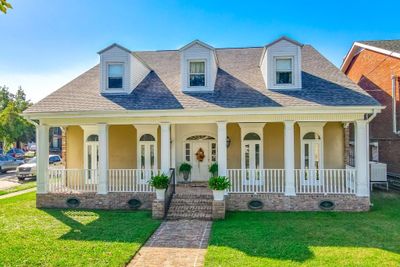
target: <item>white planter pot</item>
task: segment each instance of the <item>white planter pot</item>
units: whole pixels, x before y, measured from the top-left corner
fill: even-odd
[[[167,189],[156,189],[156,199],[159,200],[164,201],[165,197],[165,190]]]
[[[213,190],[213,194],[214,200],[219,201],[220,201],[224,200],[225,190]]]

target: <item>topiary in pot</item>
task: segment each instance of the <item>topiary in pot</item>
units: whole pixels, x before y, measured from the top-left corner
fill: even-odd
[[[154,187],[156,190],[156,194],[157,200],[164,200],[165,196],[165,191],[168,186],[169,182],[169,178],[167,175],[163,174],[159,174],[159,175],[152,176],[149,182],[150,186]]]
[[[215,200],[217,200],[222,201],[224,198],[224,191],[230,187],[230,181],[227,177],[223,176],[217,176],[215,177],[211,177],[209,180],[209,188],[213,190],[214,201]]]
[[[213,163],[209,168],[209,171],[213,177],[219,176],[218,175],[218,165],[217,163]]]
[[[192,166],[188,163],[187,162],[183,162],[180,166],[179,168],[179,172],[183,174],[183,178],[185,182],[187,182],[189,178],[189,174],[191,173]]]

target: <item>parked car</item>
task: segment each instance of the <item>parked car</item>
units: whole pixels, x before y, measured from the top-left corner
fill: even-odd
[[[27,177],[36,177],[37,165],[37,160],[35,156],[34,158],[30,159],[27,163],[20,165],[17,169],[17,174],[18,180],[22,181]],[[51,167],[58,166],[62,165],[62,160],[60,156],[58,155],[49,155],[49,164]]]
[[[1,173],[5,173],[10,170],[14,170],[19,166],[24,163],[23,160],[17,159],[14,158],[8,155],[0,155],[0,171]]]
[[[21,149],[15,148],[13,148],[9,150],[6,154],[14,158],[19,159],[23,159],[25,154],[25,152]]]
[[[37,152],[33,151],[29,150],[30,151],[25,152],[25,159],[26,161],[34,157],[35,157],[36,153]]]

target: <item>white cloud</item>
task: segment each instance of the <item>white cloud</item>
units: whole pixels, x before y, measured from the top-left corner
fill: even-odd
[[[75,69],[66,71],[49,73],[8,73],[4,71],[0,72],[0,85],[9,87],[11,92],[16,92],[16,91],[20,85],[23,88],[26,94],[28,99],[35,103],[61,87],[84,72],[91,67],[82,67],[82,66]]]

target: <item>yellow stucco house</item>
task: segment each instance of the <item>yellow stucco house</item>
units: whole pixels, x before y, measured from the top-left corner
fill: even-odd
[[[154,172],[169,173],[171,168],[177,170],[182,162],[189,162],[192,166],[190,182],[197,184],[208,180],[210,176],[208,169],[212,163],[218,163],[219,175],[226,176],[232,181],[224,200],[224,210],[247,210],[249,201],[256,199],[261,210],[319,210],[321,201],[329,200],[335,210],[369,210],[368,149],[368,123],[383,108],[311,46],[283,37],[262,47],[216,48],[196,40],[177,50],[145,51],[131,51],[115,43],[100,51],[100,63],[28,109],[24,115],[37,124],[38,140],[38,207],[67,207],[66,201],[72,197],[79,199],[79,207],[112,209],[129,208],[129,200],[138,199],[143,209],[150,209],[154,199],[154,190],[146,183]],[[66,164],[65,169],[48,169],[48,128],[56,126],[65,130]],[[346,127],[354,122],[355,132],[355,167],[346,166]],[[182,182],[182,175],[176,172],[176,183]],[[180,194],[184,194],[185,188],[180,188]],[[204,157],[199,158],[199,150]]]

